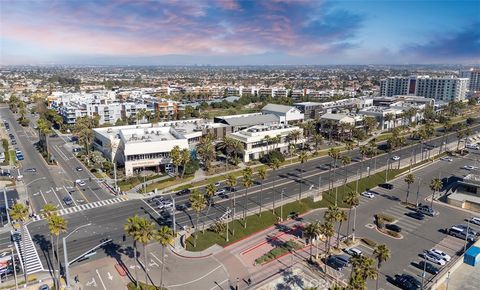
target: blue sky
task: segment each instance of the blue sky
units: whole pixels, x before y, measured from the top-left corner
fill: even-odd
[[[156,64],[160,65],[187,64],[241,65],[262,64],[352,64],[461,63],[480,64],[480,1],[388,0],[367,1],[359,0],[344,1],[312,0],[150,0],[94,0],[52,0],[2,0],[0,4],[0,64],[40,64],[53,63],[76,64]]]

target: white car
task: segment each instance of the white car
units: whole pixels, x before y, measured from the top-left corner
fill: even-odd
[[[360,256],[362,255],[362,251],[356,248],[349,248],[344,250],[348,255],[355,256]]]
[[[173,207],[173,203],[170,201],[164,201],[163,204],[164,208],[169,208]]]
[[[437,255],[443,259],[448,262],[449,260],[450,262],[451,258],[449,255],[442,251],[435,248],[430,249],[430,254],[432,254],[432,253]]]
[[[446,263],[446,261],[445,260],[440,258],[436,255],[432,255],[434,254],[427,252],[425,252],[422,254],[424,258],[428,261],[432,262],[441,266],[445,265]]]
[[[76,180],[76,184],[81,187],[86,185],[85,181],[78,179],[80,180]]]
[[[369,198],[374,198],[375,196],[372,192],[368,191],[365,191],[360,194],[363,196]]]
[[[216,195],[222,195],[226,193],[226,190],[224,189],[220,189],[216,191]]]
[[[480,218],[478,217],[472,217],[470,220],[471,223],[478,225],[480,225]]]
[[[462,167],[463,169],[470,170],[474,170],[478,169],[478,167],[470,165],[466,165]]]
[[[392,157],[392,160],[396,161],[400,160],[400,157],[395,155],[395,156]]]
[[[217,182],[213,184],[217,187],[218,187],[222,184],[219,182]]]
[[[454,160],[452,158],[448,157],[441,157],[440,160],[445,161],[451,162]]]

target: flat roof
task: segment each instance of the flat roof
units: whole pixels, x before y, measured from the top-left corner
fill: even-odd
[[[259,125],[269,123],[279,122],[279,118],[276,115],[272,114],[256,114],[254,115],[247,115],[227,118],[217,117],[219,119],[231,126],[248,126]]]

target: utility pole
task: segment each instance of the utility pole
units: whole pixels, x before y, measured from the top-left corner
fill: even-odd
[[[118,193],[117,178],[116,162],[113,162],[114,174],[114,187],[116,192]]]
[[[176,231],[176,212],[175,199],[176,198],[172,197],[172,206],[173,204],[172,211],[173,215],[172,213],[173,220],[172,218],[173,224],[173,232],[175,235]]]
[[[388,178],[389,164],[389,156],[387,159],[387,164],[385,174],[385,183],[388,182]]]
[[[419,203],[419,195],[420,187],[422,180],[420,177],[418,184],[416,196],[416,207],[418,207]]]
[[[427,265],[425,254],[425,252],[423,256],[424,261],[424,265],[422,275],[421,285],[421,289],[425,288],[424,287],[424,281],[426,273],[426,263]]]
[[[230,209],[228,206],[226,210],[227,215],[226,222],[226,242],[229,242],[229,223]]]
[[[359,177],[358,179],[359,169],[357,169],[357,171],[356,178],[357,176],[356,181],[356,193],[358,193]]]
[[[280,217],[280,221],[283,221],[283,201],[284,189],[282,189],[281,194],[281,208]]]
[[[467,221],[467,227],[465,235],[465,239],[463,253],[465,253],[466,252],[468,240],[470,227],[470,217]]]
[[[353,223],[352,236],[352,241],[355,242],[355,235],[356,219],[356,210],[357,206],[355,204],[354,209],[354,219]]]
[[[11,258],[13,266],[14,273],[15,289],[17,290],[18,288],[18,284],[16,270],[16,265],[15,258],[13,250],[13,247],[10,245],[9,247],[11,251]]]
[[[9,210],[9,206],[7,197],[6,192],[6,188],[4,187],[3,189],[5,204],[7,220],[7,222],[9,225],[11,221],[10,219]]]

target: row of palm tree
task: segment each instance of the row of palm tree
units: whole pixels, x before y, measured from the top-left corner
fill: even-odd
[[[181,178],[183,178],[185,173],[186,165],[190,160],[190,152],[187,148],[181,149],[177,144],[170,152],[170,158],[176,169],[176,173],[178,178],[179,171],[179,167],[182,166],[182,171]]]
[[[143,264],[145,268],[145,282],[148,289],[149,282],[147,270],[147,247],[148,243],[155,241],[162,245],[162,265],[160,282],[160,286],[163,287],[163,282],[165,263],[165,248],[169,245],[173,244],[175,237],[175,233],[168,226],[164,226],[158,229],[156,229],[154,222],[149,219],[137,215],[128,218],[124,227],[125,233],[133,239],[134,253],[134,258],[137,262],[137,243],[141,243],[143,247],[143,256],[144,260]],[[136,288],[140,290],[137,269],[135,266],[135,272]]]

